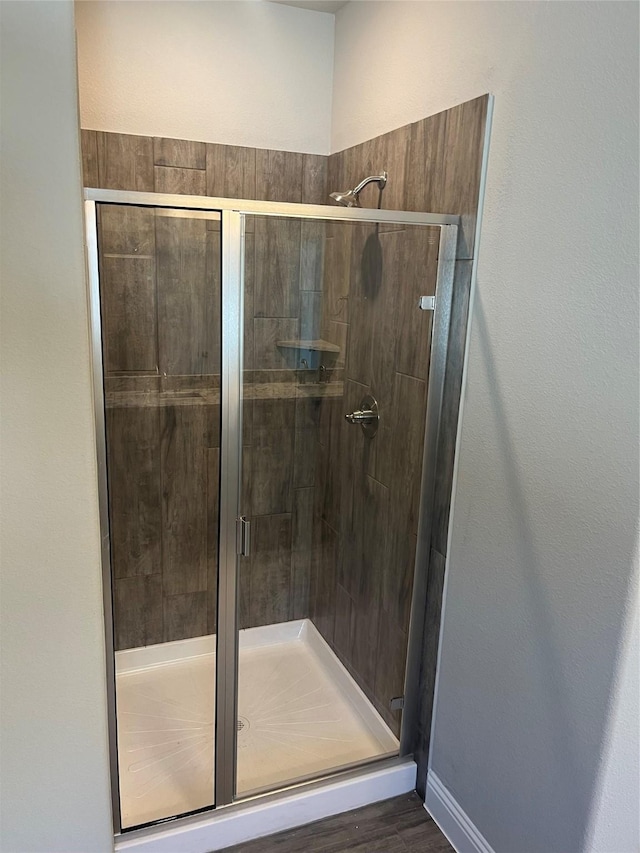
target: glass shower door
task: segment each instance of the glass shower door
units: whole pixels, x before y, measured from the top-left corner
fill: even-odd
[[[250,536],[238,561],[238,617],[237,796],[241,797],[397,753],[418,523],[432,314],[418,309],[419,297],[435,294],[439,228],[246,215],[243,249],[244,348],[242,386],[243,404],[241,513],[250,524]]]
[[[118,770],[122,827],[127,828],[203,808],[214,804],[214,751],[215,635],[217,623],[218,511],[220,434],[221,280],[220,213],[98,203],[98,252],[113,609]]]

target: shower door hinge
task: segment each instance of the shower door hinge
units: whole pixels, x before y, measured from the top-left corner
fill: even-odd
[[[389,703],[390,710],[393,711],[403,710],[404,706],[404,696],[399,696],[401,697],[396,697],[391,699]]]
[[[249,556],[250,552],[251,537],[250,536],[250,521],[244,516],[240,516],[236,521],[237,554],[241,556]]]
[[[419,310],[435,310],[435,296],[421,296],[418,303]]]

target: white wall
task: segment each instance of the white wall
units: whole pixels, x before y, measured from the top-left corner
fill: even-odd
[[[636,549],[636,575],[633,591],[635,606],[630,608],[622,646],[622,651],[609,720],[609,728],[596,792],[588,841],[589,853],[604,851],[636,850],[640,848],[640,726],[638,716],[638,698],[640,694],[640,609],[638,605],[638,568],[639,556],[637,542]]]
[[[334,16],[257,0],[158,2],[83,0],[76,4],[81,117],[82,128],[323,154],[329,154]]]
[[[71,2],[5,2],[0,3],[1,42],[2,174],[1,200],[2,362],[1,508],[2,512],[1,638],[0,848],[7,853],[91,853],[112,850],[108,770],[98,521],[83,248],[73,7]]]
[[[332,146],[336,150],[491,90],[496,98],[483,229],[468,364],[468,381],[459,446],[457,486],[450,545],[440,671],[431,767],[496,851],[579,851],[601,798],[598,782],[607,739],[620,709],[612,681],[626,653],[620,636],[629,600],[638,509],[638,78],[638,6],[632,3],[354,2],[337,13]],[[629,826],[628,803],[608,802],[622,813],[608,823]],[[619,835],[609,853],[626,853],[639,844]],[[630,690],[619,701],[638,703]]]

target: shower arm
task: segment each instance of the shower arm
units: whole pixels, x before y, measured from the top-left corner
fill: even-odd
[[[386,171],[379,175],[369,176],[364,179],[354,188],[353,193],[357,197],[364,187],[373,182],[377,182],[380,190],[384,189],[387,181],[388,175]]]

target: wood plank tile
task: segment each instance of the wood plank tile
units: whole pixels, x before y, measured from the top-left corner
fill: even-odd
[[[97,136],[98,168],[99,184],[100,188],[152,192],[154,188],[153,141],[151,137],[138,136],[98,131]]]
[[[306,552],[311,550],[312,543],[313,509],[314,495],[314,491],[313,487],[307,487],[305,488],[295,489],[294,493],[292,523],[292,550],[295,552]]]
[[[222,198],[252,199],[256,198],[256,149],[247,147],[215,144],[207,143],[206,151],[207,195]]]
[[[292,553],[291,584],[291,606],[290,619],[294,620],[308,618],[310,614],[310,589],[311,567],[311,551]]]
[[[243,358],[245,370],[253,370],[255,363],[254,340],[254,302],[255,280],[255,238],[253,233],[245,233],[244,276],[244,341]]]
[[[398,424],[395,429],[402,429],[403,440],[395,445],[392,463],[393,476],[390,483],[390,516],[389,527],[390,555],[388,568],[385,572],[382,587],[383,606],[402,630],[407,630],[412,592],[422,467],[426,397],[425,382],[397,373],[394,406]]]
[[[370,356],[370,388],[381,409],[381,415],[389,412],[393,397],[395,366],[396,319],[398,311],[398,289],[404,290],[404,282],[400,288],[398,273],[403,267],[399,265],[403,259],[401,251],[406,242],[406,231],[401,231],[377,233],[370,235],[364,248],[362,264],[374,269],[372,277],[376,280],[377,290],[365,291],[365,298],[369,302],[371,326],[368,331],[368,349]],[[366,331],[362,329],[364,353],[367,352]],[[377,265],[381,265],[381,272],[378,273]],[[376,279],[380,275],[379,284]]]
[[[208,592],[203,592],[191,593],[163,596],[163,614],[164,618],[163,641],[168,642],[207,635],[207,620]]]
[[[335,488],[339,493],[339,515],[335,517],[341,537],[341,543],[339,561],[339,579],[349,593],[354,593],[354,588],[361,571],[362,552],[359,546],[356,509],[364,487],[365,454],[369,441],[360,428],[345,421],[344,413],[353,411],[359,407],[363,398],[368,391],[368,387],[346,379],[343,390],[342,411],[334,410],[331,426],[332,433],[330,441],[331,465],[326,471],[335,471],[337,480]],[[325,502],[334,503],[333,496],[329,495],[330,500]],[[321,466],[326,466],[324,459]]]
[[[83,186],[94,188],[99,187],[98,166],[97,141],[97,131],[81,129],[81,136],[82,163],[83,181]]]
[[[153,257],[155,252],[155,213],[153,209],[126,205],[100,205],[98,209],[99,231],[99,248],[101,254],[133,255]]]
[[[445,202],[443,180],[444,163],[447,156],[446,119],[446,110],[421,120],[411,125],[409,155],[410,169],[407,174],[407,182],[405,198],[406,209],[412,211],[447,212],[443,208]]]
[[[299,279],[301,291],[323,291],[323,275],[325,240],[328,225],[323,221],[309,220],[303,220],[300,225],[300,274]]]
[[[295,428],[294,445],[293,484],[295,488],[301,488],[313,486],[315,482],[316,458],[319,446],[317,428]]]
[[[265,149],[256,149],[256,199],[261,200],[291,202],[302,202],[303,170],[304,155],[298,153]]]
[[[101,264],[101,306],[103,326],[103,354],[106,373],[116,371],[141,371],[155,373],[158,368],[156,309],[155,268],[154,259],[146,257],[102,257]]]
[[[349,319],[349,301],[350,291],[352,239],[359,226],[341,223],[344,227],[334,232],[334,236],[326,238],[325,247],[323,285],[323,329],[328,328],[330,322],[340,322],[347,323]]]
[[[115,578],[161,573],[161,491],[160,468],[160,425],[158,408],[151,406],[106,408],[107,455],[109,476],[110,532],[113,574]]]
[[[204,170],[206,166],[206,144],[202,142],[158,137],[153,138],[154,165],[159,166],[182,167],[182,168]]]
[[[156,222],[158,313],[159,360],[161,372],[168,375],[204,375],[219,372],[220,354],[220,317],[219,284],[219,265],[207,257],[207,240],[211,253],[216,245],[219,251],[218,232],[206,231],[206,220],[181,218],[157,215]]]
[[[315,291],[303,291],[300,292],[299,312],[300,316],[300,336],[302,340],[314,340],[321,337],[322,305],[322,293]],[[321,362],[326,365],[332,358],[332,354],[328,353],[321,353]]]
[[[251,455],[251,515],[272,515],[291,512],[293,496],[292,491],[294,432],[292,420],[287,426],[261,419],[262,413],[266,411],[266,407],[261,407],[258,415],[254,414],[253,439],[253,451]],[[288,404],[283,401],[273,401],[273,408],[282,409],[283,413]]]
[[[346,377],[368,387],[371,380],[371,364],[373,317],[374,303],[380,290],[382,279],[382,249],[374,225],[352,227],[349,303],[349,346],[346,363]]]
[[[205,406],[194,404],[162,407],[162,457],[163,524],[162,545],[164,595],[171,595],[189,592],[206,592],[208,576],[207,567],[208,540],[207,523],[207,412]]]
[[[114,614],[115,644],[116,650],[140,647],[162,642],[163,632],[162,578],[160,574],[114,579]]]
[[[260,516],[253,519],[253,541],[251,561],[251,621],[254,626],[271,624],[288,621],[290,610],[291,544],[291,514],[279,515]]]
[[[314,522],[314,537],[311,561],[311,578],[310,611],[315,625],[328,643],[333,644],[335,617],[336,576],[338,540],[338,534],[316,515]]]
[[[459,235],[457,258],[472,258],[474,254],[475,229],[478,207],[482,160],[488,103],[488,94],[459,105],[447,111],[446,126],[446,156],[444,160],[443,181],[443,211],[461,214],[461,226]]]
[[[205,321],[208,325],[203,331],[203,340],[207,350],[206,367],[210,374],[219,374],[221,370],[222,344],[222,235],[221,230],[212,230],[207,227],[205,240],[206,244],[206,272],[204,300],[206,307],[204,314]]]
[[[338,346],[339,352],[336,357],[335,367],[344,368],[346,361],[346,356],[348,349],[348,337],[349,325],[345,323],[339,322],[329,321],[327,326],[322,329],[322,336],[325,340]]]
[[[300,268],[301,222],[296,220],[262,217],[257,217],[255,225],[255,256],[254,317],[298,317],[300,309]]]
[[[389,551],[387,534],[389,513],[389,490],[362,472],[355,473],[361,482],[354,484],[354,508],[353,512],[356,554],[352,564],[342,576],[349,578],[354,602],[354,619],[349,660],[352,666],[362,678],[361,684],[369,697],[373,699],[374,691],[378,638],[380,629],[379,614],[382,591],[383,574],[389,571]]]
[[[347,592],[342,585],[338,583],[336,589],[335,608],[336,606],[334,637],[334,645],[342,660],[345,664],[349,664],[351,660],[351,651],[355,626],[355,605],[352,598]]]
[[[321,411],[325,398],[319,397],[304,397],[298,396],[295,401],[295,425],[296,429],[313,429],[320,427]]]
[[[254,364],[256,369],[293,369],[299,366],[298,357],[298,350],[278,347],[276,342],[299,339],[299,318],[295,318],[257,318],[253,321],[254,335]]]
[[[383,191],[381,201],[378,185],[373,183],[364,188],[360,196],[362,207],[377,208],[380,202],[381,209],[405,210],[405,193],[407,164],[411,132],[409,124],[382,135],[375,137],[349,149],[343,153],[348,175],[346,189],[354,186],[366,177],[388,171],[388,181]],[[390,226],[381,226],[380,231],[388,230]]]
[[[308,204],[317,204],[321,205],[328,204],[327,181],[328,157],[323,155],[304,154],[302,166],[302,202]]]
[[[437,456],[432,539],[433,548],[446,555],[456,439],[457,433],[467,331],[472,265],[472,261],[457,261],[455,273],[450,330],[447,352],[447,363]]]
[[[458,247],[458,257],[465,259],[473,257],[475,227],[479,194],[481,166],[489,96],[485,95],[411,125],[410,161],[411,165],[406,198],[407,210],[426,210],[439,213],[456,213],[462,216]]]
[[[161,193],[195,195],[206,195],[206,172],[203,170],[155,165],[154,170],[155,191]]]
[[[398,234],[398,269],[402,270],[402,286],[397,288],[394,311],[396,323],[392,334],[395,340],[395,369],[399,372],[427,381],[428,377],[430,358],[432,312],[418,310],[419,296],[435,294],[438,258],[439,228],[408,228]],[[388,274],[393,275],[391,266]]]

